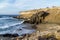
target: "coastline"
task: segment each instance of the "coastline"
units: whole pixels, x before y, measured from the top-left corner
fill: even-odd
[[[38,9],[34,10],[24,11],[20,13],[21,15],[15,18],[21,19],[20,18],[27,20],[27,23],[31,23],[36,25],[32,28],[36,27],[35,30],[37,31],[29,35],[27,34],[28,35],[24,35],[26,36],[21,39],[22,40],[60,40],[60,11],[59,13],[60,9],[58,8],[53,7],[55,8],[50,8]],[[18,37],[17,37],[18,39],[20,38]],[[41,11],[42,11],[42,12],[41,13]],[[47,13],[48,13],[48,14],[47,15]],[[39,15],[39,16],[38,17],[38,15]],[[41,21],[40,22],[40,20],[41,20]],[[25,21],[25,23],[26,23],[26,22]]]
[[[31,33],[27,34],[23,34],[19,36],[20,35],[14,34],[8,34],[0,35],[0,40],[9,40],[7,39],[12,40],[18,40],[16,39],[23,40],[20,38],[24,38],[26,35],[29,35],[33,33],[32,31]],[[36,25],[28,23],[24,22],[26,23],[22,23],[26,26],[24,27],[23,28],[31,30],[32,29],[36,30],[34,29],[36,28],[32,28]],[[35,31],[34,30],[34,32],[35,32]]]
[[[31,34],[25,34],[24,36],[20,37],[16,37],[16,40],[18,39],[19,40],[60,40],[60,26],[59,28],[60,25],[56,24],[39,24],[35,26],[38,27],[34,30],[37,30]],[[15,39],[14,37],[13,39]]]
[[[11,40],[60,40],[60,12],[59,14],[60,9],[56,8],[47,8],[47,10],[45,9],[41,10],[41,9],[29,11],[23,12],[21,12],[21,15],[16,17],[14,17],[12,18],[23,19],[26,21],[24,22],[27,26],[28,25],[27,28],[27,29],[31,29],[29,28],[31,27],[36,30],[36,31],[30,34],[25,34],[22,36],[12,37]],[[27,24],[33,24],[29,26],[30,25]],[[26,15],[26,13],[27,13],[27,14]],[[32,26],[33,25],[35,26]]]

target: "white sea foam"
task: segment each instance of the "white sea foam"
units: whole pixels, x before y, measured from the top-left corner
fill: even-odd
[[[14,33],[17,33],[18,35],[21,35],[22,34],[32,33],[34,30],[31,29],[30,31],[29,29],[25,29],[23,27],[27,27],[23,24],[24,20],[22,20],[20,19],[19,21],[18,19],[12,18],[11,17],[2,17],[0,18],[0,34],[6,34],[6,33],[9,33],[9,34],[14,34]],[[22,29],[22,30],[19,30],[19,29]],[[28,24],[27,24],[28,25]],[[19,31],[18,31],[19,30]]]
[[[23,20],[19,21],[15,19],[12,19],[10,23],[8,19],[7,21],[7,18],[0,18],[1,19],[6,19],[4,20],[0,20],[1,21],[0,25],[0,29],[3,29],[8,28],[12,26],[19,25],[17,24],[21,24],[25,21]],[[9,19],[10,19],[10,18],[9,17]]]

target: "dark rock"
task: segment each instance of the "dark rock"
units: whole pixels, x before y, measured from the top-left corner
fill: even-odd
[[[20,35],[17,34],[4,34],[0,35],[0,36],[7,37],[16,37]]]
[[[37,13],[32,15],[30,19],[30,23],[34,24],[38,24],[44,22],[45,17],[49,15],[49,13],[42,11],[38,12]]]
[[[53,35],[49,37],[48,36],[47,40],[57,40]]]
[[[40,35],[38,38],[38,40],[48,40],[46,38],[42,38]]]
[[[57,30],[57,32],[60,32],[60,30]]]
[[[39,35],[38,40],[57,40],[53,35],[48,37],[46,38],[47,37],[42,37],[40,36]]]

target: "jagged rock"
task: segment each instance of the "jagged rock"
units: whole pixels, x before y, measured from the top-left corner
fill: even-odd
[[[40,38],[44,39],[43,40],[47,39],[45,40],[60,40],[60,24],[59,26],[60,22],[60,9],[56,8],[47,8],[47,10],[43,9],[40,9],[33,11],[34,10],[30,11],[26,11],[24,14],[23,11],[21,16],[18,16],[18,18],[21,18],[29,21],[29,23],[33,23],[34,25],[34,23],[39,25],[36,25],[37,29],[36,27],[36,32],[35,32],[31,34],[30,35],[29,37],[25,35],[25,38],[24,36],[23,40],[27,39],[25,40],[42,40]],[[43,24],[42,25],[43,22],[47,22]],[[41,10],[42,10],[42,11],[41,12]],[[27,14],[26,15],[26,13],[27,13]],[[39,24],[40,23],[42,24]],[[33,28],[34,28],[34,27],[33,26]]]
[[[59,29],[60,31],[60,25],[56,24],[38,24],[37,27],[36,31],[37,29],[37,31],[29,35],[31,36],[23,38],[23,40],[25,39],[28,40],[60,40],[60,34]]]
[[[20,38],[22,37],[18,38],[20,37],[16,37],[21,40],[53,40],[60,40],[60,30],[59,32],[60,28],[60,25],[56,24],[38,24],[37,27],[36,32],[35,32],[31,34],[26,34],[22,36],[25,36],[21,38],[23,39]]]
[[[29,24],[30,23],[32,23],[35,24],[33,23],[38,24],[44,22],[45,17],[50,14],[48,13],[43,11],[39,11],[41,12],[38,12],[35,14],[31,16]]]
[[[35,22],[36,20],[35,20],[35,16],[37,16],[37,18],[36,19],[38,19],[38,16],[37,15],[38,15],[38,13],[41,13],[39,18],[39,22],[41,22],[41,19],[43,22],[46,22],[46,23],[57,23],[60,24],[60,8],[54,7],[54,8],[42,8],[42,9],[35,9],[35,10],[23,11],[23,12],[20,12],[20,16],[17,16],[18,19],[22,18],[23,19],[27,21],[28,20],[29,21],[31,19],[32,22],[31,23],[38,23],[38,21],[37,22]],[[41,11],[45,11],[43,12],[44,14],[43,17],[44,17],[44,21],[42,19],[43,19],[41,16],[42,15]],[[46,15],[47,12],[49,15]],[[37,13],[37,15],[36,14]],[[44,12],[45,12],[45,13]],[[33,19],[32,19],[33,18]],[[34,22],[33,22],[34,21]]]

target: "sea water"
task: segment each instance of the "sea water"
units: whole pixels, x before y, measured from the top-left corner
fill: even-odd
[[[9,16],[3,15],[5,16],[0,16],[0,34],[19,34],[17,35],[27,34],[31,33],[35,31],[34,29],[26,29],[23,27],[26,27],[24,23],[23,24],[24,20],[20,19],[21,20],[11,17],[13,16]],[[27,23],[27,25],[28,25],[28,24]]]

